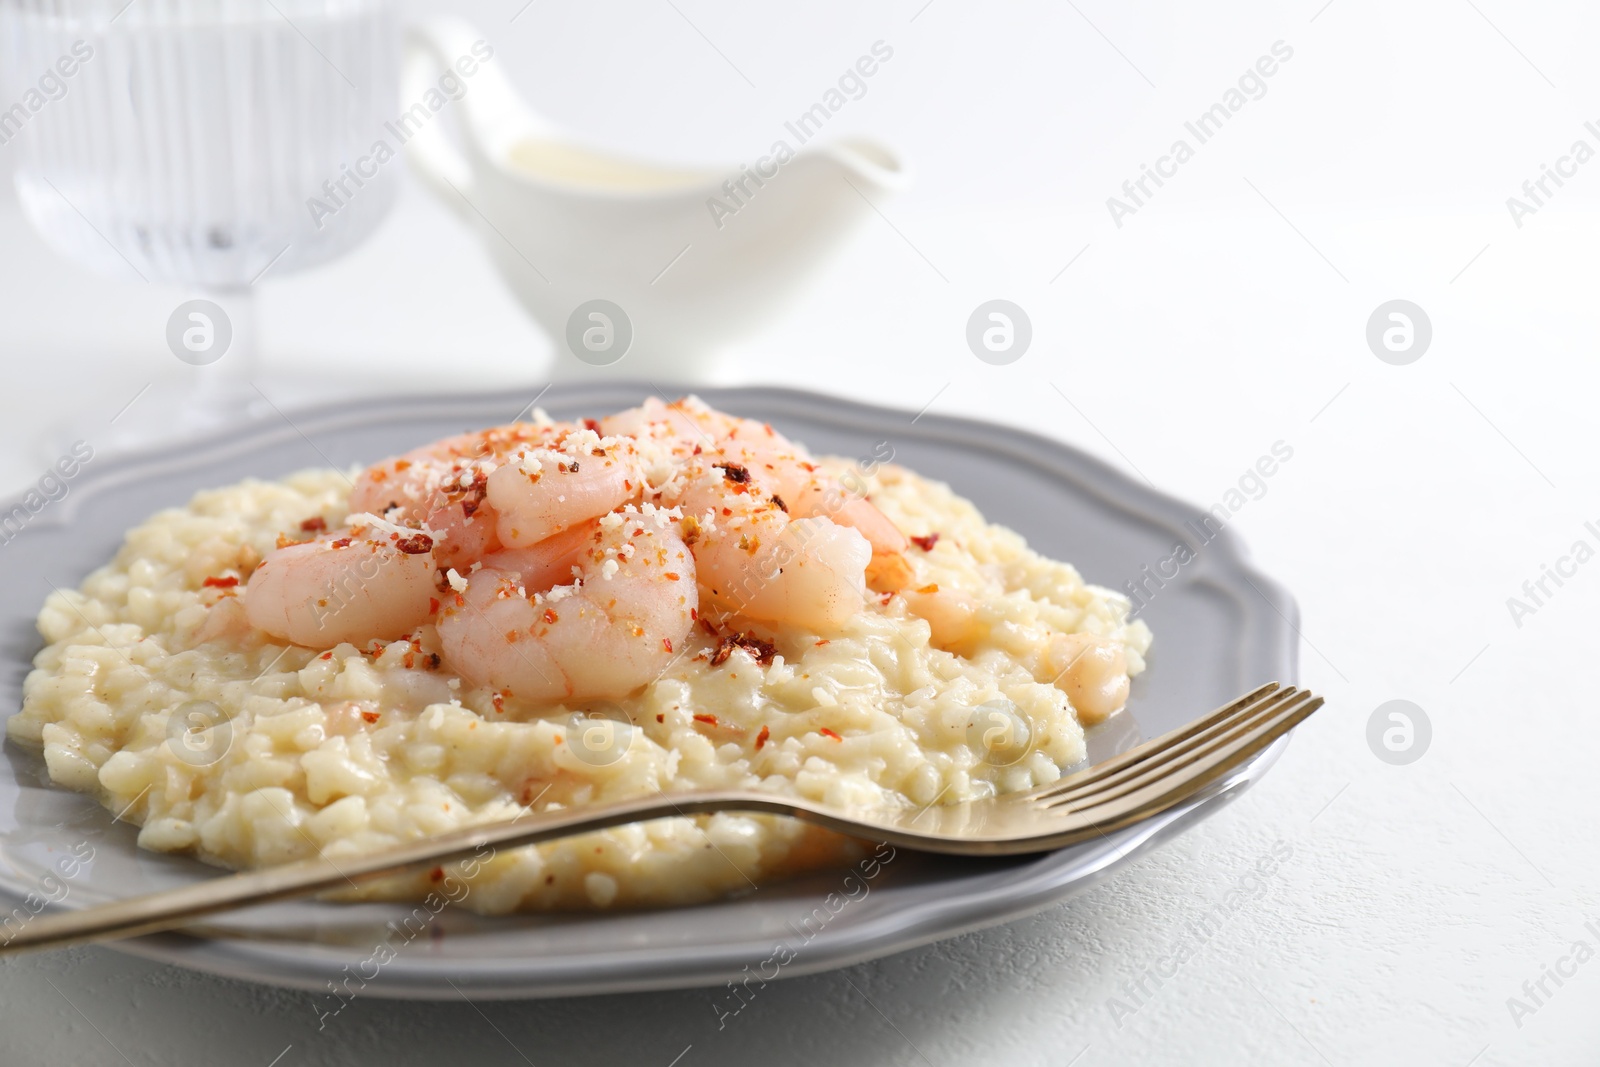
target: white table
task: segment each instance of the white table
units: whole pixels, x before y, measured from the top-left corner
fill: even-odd
[[[1586,962],[1536,1003],[1524,989],[1593,935],[1597,727],[1589,685],[1600,564],[1583,566],[1518,625],[1506,603],[1562,556],[1600,514],[1593,429],[1595,181],[1586,173],[1518,230],[1502,201],[1581,132],[1583,81],[1573,12],[1484,13],[1529,55],[1528,64],[1469,7],[1422,17],[1340,0],[1323,14],[1238,11],[1185,48],[1204,20],[1143,28],[1108,8],[1084,11],[1162,84],[1150,93],[1074,14],[1054,15],[1050,33],[1096,63],[1101,94],[1060,119],[1082,151],[1056,153],[1013,139],[1021,170],[972,161],[984,131],[1020,128],[1005,104],[1051,85],[1043,41],[999,31],[953,3],[900,22],[903,80],[870,98],[877,119],[922,152],[925,185],[893,206],[795,313],[750,347],[730,378],[792,383],[885,403],[995,418],[1064,438],[1203,506],[1217,501],[1278,440],[1295,452],[1232,522],[1304,609],[1303,682],[1330,699],[1262,784],[1202,826],[1076,899],[1019,922],[838,972],[775,983],[721,1033],[704,990],[515,1004],[356,1002],[320,1033],[311,996],[191,974],[94,948],[0,964],[7,1063],[682,1063],[1002,1063],[1549,1064],[1594,1062],[1600,965]],[[349,394],[379,356],[399,387],[433,388],[439,356],[462,387],[538,388],[551,345],[518,311],[468,237],[422,193],[411,188],[376,239],[346,261],[265,289],[266,381],[289,382],[284,403]],[[0,336],[9,396],[0,428],[0,489],[15,491],[40,473],[39,436],[66,413],[117,410],[145,384],[182,385],[161,330],[183,293],[98,280],[50,257],[9,205],[0,209]],[[1117,230],[1102,200],[1277,37],[1294,39],[1297,64],[1171,187]],[[994,295],[1020,302],[1035,323],[1034,350],[1009,368],[980,364],[961,340],[967,313]],[[1381,363],[1363,340],[1368,315],[1394,297],[1423,305],[1435,326],[1431,350],[1409,367]],[[1431,748],[1408,766],[1387,765],[1367,745],[1368,717],[1389,699],[1413,700],[1432,722]],[[724,9],[716,20],[695,8],[696,23],[749,66],[792,64]],[[502,56],[577,65],[523,26],[477,4],[476,17],[501,20]],[[731,94],[735,145],[702,138],[726,156],[761,142],[760,109]],[[1271,877],[1230,899],[1245,873],[1274,848],[1292,852]],[[667,91],[688,97],[732,75],[697,64]],[[806,97],[811,80],[787,68],[761,81]],[[705,47],[668,11],[669,51]],[[1240,903],[1205,936],[1191,926],[1225,899]],[[850,49],[805,37],[819,70]],[[1168,959],[1187,939],[1204,942],[1174,976]],[[605,125],[605,106],[570,102],[569,111]],[[951,67],[952,49],[971,37],[968,67]],[[967,96],[947,84],[950,69],[967,71]],[[849,39],[890,32],[863,21]]]

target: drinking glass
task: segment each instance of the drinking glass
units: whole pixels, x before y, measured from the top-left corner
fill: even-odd
[[[24,213],[55,251],[94,270],[148,283],[181,286],[195,299],[176,306],[167,328],[168,342],[195,378],[175,413],[147,403],[131,436],[147,441],[181,429],[226,423],[259,400],[251,379],[256,359],[255,294],[257,282],[337,257],[369,235],[394,201],[399,162],[373,151],[397,105],[398,36],[390,0],[0,0],[0,143],[20,152],[16,183]]]

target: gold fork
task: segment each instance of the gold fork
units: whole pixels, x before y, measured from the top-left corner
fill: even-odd
[[[1269,683],[1187,726],[1138,745],[1116,757],[1032,791],[942,806],[840,811],[800,798],[747,791],[703,791],[523,815],[505,821],[476,825],[359,856],[314,859],[211,879],[189,886],[76,911],[40,914],[0,946],[0,954],[130,937],[178,927],[206,915],[348,887],[422,866],[468,858],[485,847],[517,847],[633,822],[700,813],[732,811],[783,814],[853,836],[931,852],[989,855],[1041,852],[1099,837],[1182,803],[1252,758],[1318,709],[1324,700],[1302,690]]]

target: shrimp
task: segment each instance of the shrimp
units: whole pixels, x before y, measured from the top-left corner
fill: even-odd
[[[909,613],[926,620],[930,627],[930,642],[935,648],[963,655],[972,655],[986,630],[979,617],[979,604],[968,594],[958,589],[941,589],[935,585],[902,592]]]
[[[515,423],[452,436],[375,464],[360,473],[353,487],[349,503],[352,510],[384,515],[396,507],[403,509],[397,519],[422,520],[436,505],[439,493],[459,493],[475,481],[470,476],[464,485],[460,475],[474,472],[480,465],[497,466],[507,458],[530,448],[545,446],[562,433],[575,428],[567,424]]]
[[[527,548],[579,523],[606,513],[641,497],[644,480],[636,447],[630,439],[603,437],[587,429],[563,437],[559,449],[543,448],[527,450],[487,475],[486,498],[496,517],[495,534],[500,545],[509,548]]]
[[[702,463],[688,471],[681,488],[680,507],[694,524],[693,551],[699,569],[701,590],[714,608],[755,620],[793,624],[819,632],[835,632],[865,607],[865,570],[871,558],[871,545],[856,531],[822,518],[793,519],[759,476],[739,464]]]
[[[435,556],[443,567],[460,567],[503,548],[524,548],[639,497],[644,483],[636,448],[630,439],[602,438],[595,431],[568,424],[513,424],[451,438],[370,467],[359,478],[351,496],[351,507],[382,510],[397,519],[421,524],[436,537]]]
[[[528,449],[546,445],[569,426],[515,423],[447,438],[368,467],[357,478],[350,497],[351,510],[371,512],[401,523],[425,526],[435,538],[434,555],[443,567],[462,566],[499,547],[496,537],[496,515],[484,507],[489,473],[510,457]]]
[[[431,536],[392,524],[369,515],[355,515],[348,530],[329,533],[307,542],[288,545],[269,554],[248,580],[243,599],[246,616],[252,626],[280,640],[315,648],[327,648],[342,642],[364,644],[372,639],[393,640],[426,623],[437,601]]]
[[[711,451],[729,462],[759,473],[779,505],[793,518],[824,518],[862,533],[872,547],[872,559],[866,571],[868,583],[879,592],[897,591],[911,585],[916,575],[905,555],[908,540],[874,504],[823,470],[804,447],[786,438],[769,424],[716,412],[692,395],[670,404],[651,397],[640,406],[602,420],[605,432],[647,436],[666,445],[681,464],[695,457]]]
[[[441,612],[437,624],[443,657],[453,670],[473,683],[508,691],[518,698],[543,702],[622,698],[650,682],[666,668],[683,645],[696,618],[696,564],[680,532],[677,513],[645,505],[629,506],[528,548],[489,554]],[[575,565],[579,575],[570,583],[540,588],[563,569]]]
[[[678,458],[686,458],[698,449],[707,450],[741,432],[749,435],[759,428],[783,441],[770,426],[714,410],[693,394],[672,402],[665,402],[654,397],[648,398],[639,406],[603,418],[600,422],[601,432],[657,441],[672,446]]]
[[[765,473],[788,512],[796,518],[822,518],[860,533],[872,547],[872,558],[866,570],[867,583],[878,592],[899,591],[914,582],[915,574],[904,554],[909,544],[905,536],[884,514],[863,495],[849,491],[838,478],[826,473],[803,447],[788,441],[766,425],[738,419],[740,424],[718,447],[719,453],[745,466]]]
[[[1086,633],[1058,634],[1052,636],[1045,646],[1041,666],[1047,678],[1066,693],[1082,724],[1091,725],[1101,722],[1122,708],[1128,699],[1130,684],[1125,653],[1120,645],[1108,638]]]

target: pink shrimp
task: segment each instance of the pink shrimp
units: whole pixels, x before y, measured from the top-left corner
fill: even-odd
[[[437,599],[431,537],[421,532],[394,526],[373,516],[356,516],[350,529],[328,533],[306,543],[288,545],[268,555],[248,580],[243,599],[249,624],[279,639],[314,648],[329,648],[343,641],[361,645],[373,639],[394,640],[426,622]]]
[[[804,447],[787,439],[769,424],[720,413],[691,396],[669,404],[651,398],[639,407],[602,420],[605,431],[645,436],[667,444],[680,464],[710,453],[757,473],[793,519],[819,517],[856,530],[870,542],[873,557],[866,573],[872,587],[881,591],[901,590],[914,579],[914,571],[904,555],[909,545],[904,535],[867,497],[846,488],[839,479],[826,473]]]
[[[642,509],[629,506],[528,548],[489,554],[442,611],[437,626],[445,663],[468,680],[532,701],[575,701],[624,697],[656,678],[680,651],[696,616],[696,564],[681,536],[677,515],[646,504]],[[564,584],[544,585],[575,565],[577,578]]]
[[[678,502],[695,530],[692,546],[699,573],[702,593],[715,609],[754,620],[796,625],[821,633],[837,631],[865,606],[865,572],[871,558],[871,546],[858,532],[820,517],[793,520],[760,476],[737,464],[705,462],[689,467],[681,484]]]
[[[442,566],[460,568],[498,549],[527,547],[575,524],[611,510],[640,496],[644,482],[632,440],[600,437],[595,431],[570,424],[539,425],[518,423],[453,437],[367,468],[358,479],[351,496],[351,508],[389,514],[394,520],[424,526],[436,539],[435,557]]]

